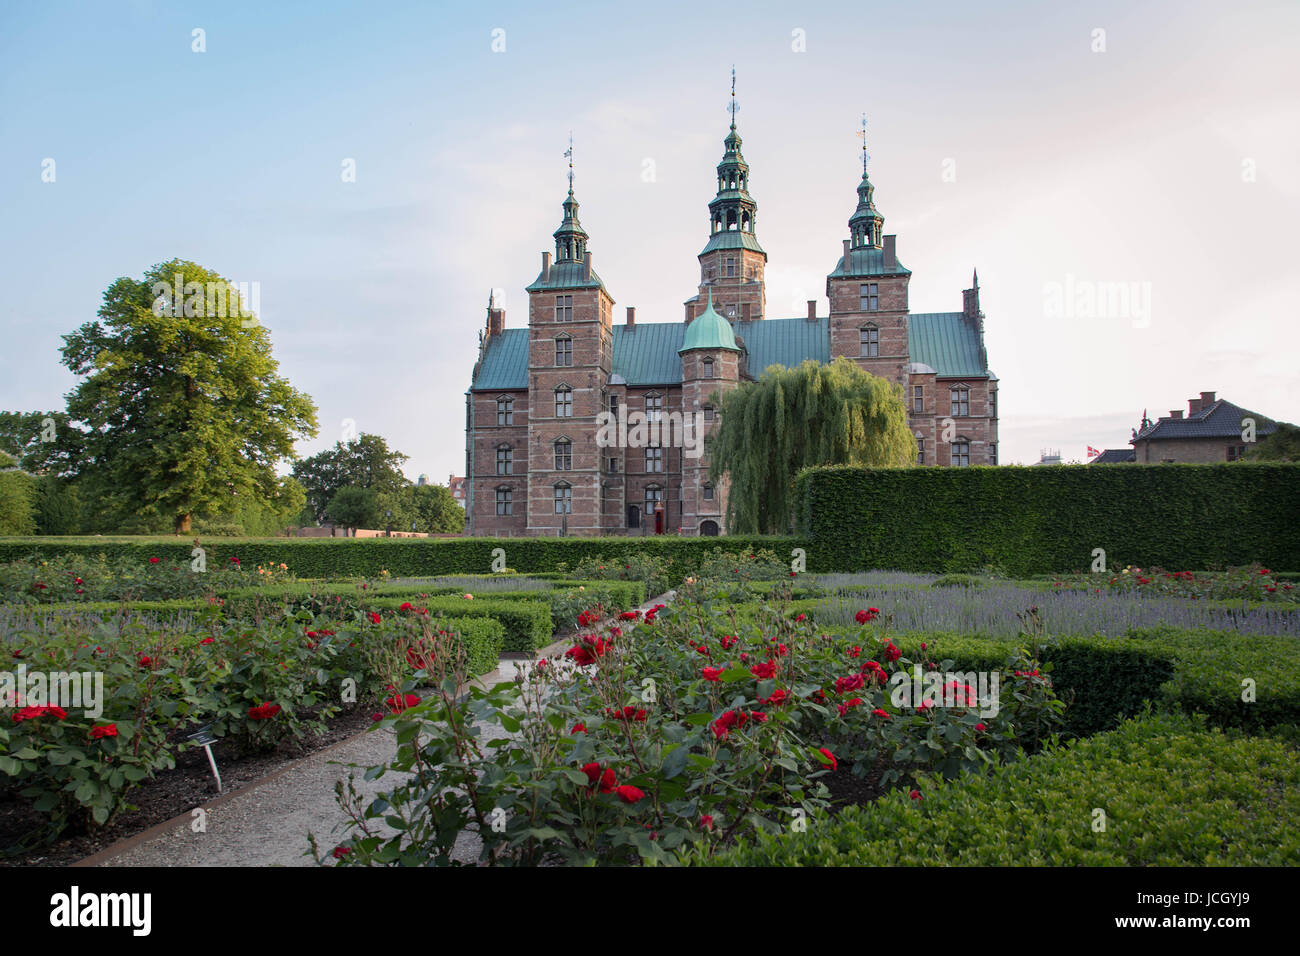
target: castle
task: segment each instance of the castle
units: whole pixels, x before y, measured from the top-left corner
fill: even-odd
[[[839,259],[825,281],[830,314],[817,316],[817,300],[809,301],[806,317],[768,318],[764,279],[767,258],[756,233],[757,203],[749,191],[750,169],[742,154],[734,110],[709,209],[709,234],[699,258],[700,281],[679,322],[641,323],[629,306],[624,324],[614,324],[614,300],[595,270],[570,180],[553,254],[542,252],[541,271],[529,287],[528,328],[506,329],[504,311],[490,298],[466,405],[467,534],[483,536],[641,534],[663,529],[693,536],[726,533],[727,482],[710,483],[708,457],[671,443],[633,447],[597,439],[603,422],[613,415],[639,412],[652,421],[684,415],[711,431],[718,419],[716,395],[760,376],[769,365],[795,366],[808,358],[824,363],[845,355],[865,370],[903,386],[910,426],[918,443],[918,465],[997,465],[996,377],[988,368],[976,275],[959,312],[911,314],[907,303],[911,272],[898,260],[895,235],[885,235],[864,160],[857,201]]]

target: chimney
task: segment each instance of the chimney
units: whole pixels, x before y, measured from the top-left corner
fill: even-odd
[[[548,281],[551,263],[551,252],[542,252],[542,270],[541,279],[543,282]]]
[[[1201,391],[1201,398],[1202,408],[1206,407],[1212,404],[1216,401],[1216,393],[1213,391]]]
[[[1192,398],[1188,400],[1189,409],[1188,413],[1189,417],[1196,415],[1202,410],[1202,401],[1198,398]]]
[[[887,235],[883,237],[883,243],[884,267],[891,270],[896,264],[896,235]]]
[[[1175,420],[1181,420],[1183,416],[1182,409],[1172,410],[1171,409],[1169,417]]]
[[[583,271],[582,275],[584,280],[589,280],[591,276],[591,253],[589,251],[584,252],[583,261]]]
[[[630,306],[626,308],[626,325],[629,330],[635,327],[635,307]]]
[[[845,269],[848,271],[850,259],[850,240],[846,239],[842,240],[843,248],[843,257]]]
[[[489,310],[488,321],[488,335],[493,336],[502,334],[504,327],[504,309],[494,309]]]
[[[817,304],[816,300],[807,300],[807,319],[810,321],[816,321],[817,317],[816,312],[816,308]]]

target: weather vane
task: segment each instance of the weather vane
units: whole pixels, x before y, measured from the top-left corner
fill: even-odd
[[[574,177],[573,166],[573,139],[572,132],[570,132],[569,141],[569,146],[564,155],[568,160],[568,171],[569,191],[572,195],[573,189],[573,181]]]
[[[731,71],[731,96],[728,108],[732,118],[731,127],[734,131],[736,125],[735,120],[736,113],[739,108],[735,92],[736,72],[733,64]]]
[[[862,154],[863,170],[864,178],[867,174],[867,167],[869,156],[867,149],[867,130],[866,132],[867,122],[865,112],[862,115],[862,128],[857,134],[862,140]]]

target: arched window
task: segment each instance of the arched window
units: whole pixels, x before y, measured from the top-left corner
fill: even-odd
[[[555,389],[555,413],[556,417],[572,417],[572,410],[573,404],[571,387],[565,385],[561,385]]]
[[[566,438],[560,438],[554,442],[554,450],[555,470],[571,470],[572,466],[572,444],[570,440]]]
[[[572,342],[570,336],[566,334],[562,334],[555,338],[555,365],[558,367],[567,367],[572,366]]]
[[[497,424],[500,426],[513,425],[513,398],[508,396],[502,396],[497,398]]]
[[[879,331],[877,326],[871,324],[860,328],[860,357],[879,357]]]
[[[566,482],[559,482],[554,485],[554,514],[568,514],[572,513],[572,487]]]
[[[728,212],[727,216],[726,225],[727,230],[735,230],[737,226],[737,217],[735,211],[733,210]]]
[[[508,444],[502,444],[497,446],[496,453],[496,475],[509,475],[513,474],[512,468],[513,462],[513,449]]]

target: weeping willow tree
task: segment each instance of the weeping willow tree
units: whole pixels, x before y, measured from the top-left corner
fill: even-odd
[[[827,366],[810,359],[794,369],[771,365],[757,382],[745,383],[720,397],[721,423],[709,443],[712,479],[716,484],[725,474],[730,480],[727,514],[730,533],[786,533],[791,527],[794,479],[801,468],[817,465],[907,466],[916,462],[917,445],[908,425],[902,387],[864,371],[847,358],[839,357]]]

